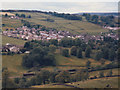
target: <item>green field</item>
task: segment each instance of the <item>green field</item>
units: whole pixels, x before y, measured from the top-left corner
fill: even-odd
[[[70,83],[67,83],[63,85],[52,85],[54,84],[41,85],[31,86],[34,88],[71,88],[71,86],[77,86],[75,87],[82,88],[106,88],[106,84],[107,86],[109,83],[110,87],[114,88],[118,88],[118,77],[111,77],[109,78],[102,78],[90,80],[83,81]],[[70,85],[70,86],[66,86],[66,85]]]
[[[25,72],[26,72],[27,69],[26,69],[21,66],[22,58],[23,55],[12,55],[14,56],[8,55],[3,55],[2,58],[2,67],[7,67],[10,73],[10,76],[19,76],[23,74]]]
[[[16,13],[23,14],[28,15],[26,16],[30,15],[33,17],[31,18],[23,18],[26,20],[32,23],[37,24],[43,25],[50,28],[56,28],[54,29],[65,31],[63,30],[67,31],[66,30],[71,32],[74,33],[79,33],[83,32],[86,33],[84,32],[91,33],[97,33],[102,32],[106,32],[109,30],[104,29],[101,27],[97,25],[87,22],[83,21],[71,20],[67,20],[62,18],[56,17],[49,15],[41,13],[37,13],[23,12],[14,12],[14,14]],[[43,21],[48,18],[52,19],[55,21],[53,22]]]
[[[49,66],[41,68],[41,69],[46,70],[53,71],[58,70],[62,70],[77,69],[81,69],[85,68],[84,65],[85,67],[85,62],[89,60],[91,61],[93,66],[98,65],[101,63],[99,62],[98,62],[92,59],[79,59],[75,57],[72,56],[71,58],[67,58],[57,54],[55,55],[56,59],[57,66],[53,67],[54,66]],[[22,54],[18,54],[16,55],[12,55],[14,56],[8,55],[4,55],[2,56],[3,60],[2,59],[3,63],[2,61],[3,65],[1,66],[6,67],[7,67],[11,73],[11,76],[20,75],[21,75],[26,72],[28,71],[21,66],[22,58],[23,55]],[[109,61],[105,62],[108,63],[109,63]],[[92,74],[90,75],[94,75],[96,74]]]
[[[7,29],[6,28],[10,29],[17,28],[23,25],[21,22],[21,20],[17,19],[9,19],[9,17],[2,17],[2,23],[5,24],[5,27],[3,27],[3,30]]]
[[[24,40],[13,38],[2,35],[2,45],[6,45],[4,44],[8,43],[16,45],[25,45],[23,44],[27,41]]]

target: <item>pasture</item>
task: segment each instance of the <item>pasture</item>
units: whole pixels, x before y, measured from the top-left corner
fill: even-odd
[[[58,30],[58,31],[62,30],[63,31],[69,31],[75,34],[80,33],[86,33],[86,32],[91,34],[95,33],[94,34],[102,32],[106,32],[108,31],[107,29],[103,29],[103,28],[97,25],[84,21],[70,20],[68,20],[61,18],[49,15],[41,13],[37,13],[23,12],[14,12],[14,14],[16,13],[20,14],[24,14],[28,16],[29,15],[31,15],[32,18],[24,18],[24,20],[26,20],[34,24],[38,24],[43,25],[50,28],[54,28]],[[49,19],[47,18],[54,20],[54,22],[44,21],[45,19]]]
[[[90,80],[83,81],[70,83],[60,84],[58,85],[57,83],[56,85],[54,84],[38,85],[32,86],[32,88],[70,88],[74,86],[74,87],[81,88],[110,88],[110,87],[114,88],[118,88],[118,81],[119,83],[118,79],[120,79],[119,77],[112,77],[108,78],[102,78]],[[109,83],[109,87],[105,87],[108,85]]]
[[[26,41],[24,40],[14,38],[2,35],[2,45],[6,45],[4,44],[8,43],[16,45],[22,45],[23,46]]]

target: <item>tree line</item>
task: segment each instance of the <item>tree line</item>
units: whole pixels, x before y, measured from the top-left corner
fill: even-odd
[[[89,22],[103,26],[106,26],[117,27],[119,23],[118,22],[117,20],[116,22],[116,18],[112,15],[104,16],[92,15],[87,13],[83,13],[82,17],[83,16],[84,16],[88,22]]]

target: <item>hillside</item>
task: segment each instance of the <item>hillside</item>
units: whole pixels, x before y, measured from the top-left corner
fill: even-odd
[[[32,86],[32,88],[108,88],[106,87],[109,83],[110,87],[114,88],[118,88],[118,79],[120,79],[120,78],[116,77],[111,77],[109,78],[104,78],[89,80],[83,81],[70,83],[62,84],[52,84],[40,85]]]
[[[4,44],[9,43],[11,44],[24,46],[24,43],[27,41],[24,40],[13,38],[2,35],[2,45],[6,45]]]
[[[11,12],[14,14],[18,13],[19,14],[31,15],[32,18],[23,18],[23,19],[28,21],[34,24],[38,24],[51,28],[56,28],[54,29],[65,31],[63,30],[68,31],[69,31],[76,34],[77,33],[82,33],[80,32],[87,33],[85,32],[89,33],[93,33],[106,32],[107,30],[102,28],[102,27],[99,26],[85,21],[69,20],[68,20],[61,18],[53,16],[46,14],[40,13],[34,12],[36,13],[28,12]],[[13,28],[12,27],[16,28],[23,25],[21,23],[20,21],[22,20],[10,19],[9,21],[7,18],[3,18],[3,24],[6,24],[6,26],[2,28],[4,29],[5,27],[9,27]],[[46,21],[46,19],[50,19],[54,20],[54,22]],[[10,22],[12,23],[9,23]]]

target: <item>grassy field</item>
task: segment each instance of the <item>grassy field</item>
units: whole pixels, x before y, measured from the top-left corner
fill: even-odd
[[[72,85],[82,88],[105,88],[108,83],[112,88],[118,88],[118,78],[120,79],[119,77],[109,77],[111,78],[102,78],[90,80],[83,81],[72,83]]]
[[[106,32],[107,30],[102,28],[102,27],[99,26],[94,24],[83,21],[72,20],[68,20],[61,18],[56,17],[49,15],[48,15],[41,13],[37,13],[23,12],[16,12],[13,14],[17,13],[22,14],[28,15],[26,16],[30,15],[33,17],[31,18],[26,18],[24,19],[35,24],[40,24],[50,28],[54,28],[58,30],[63,30],[61,31],[65,30],[69,31],[73,33],[80,33],[82,32],[93,33]],[[48,18],[52,19],[55,21],[53,22],[43,21]]]
[[[92,59],[78,59],[78,58],[71,56],[73,57],[67,58],[60,55],[57,54],[55,55],[56,59],[57,66],[53,67],[54,66],[49,66],[41,68],[43,70],[47,70],[51,71],[62,70],[77,69],[81,69],[85,68],[84,65],[85,67],[85,62],[89,60],[91,61],[93,66],[97,65],[101,64],[100,63]],[[21,66],[22,58],[23,55],[19,54],[17,55],[12,55],[14,56],[7,55],[3,55],[2,59],[3,57],[3,61],[2,64],[3,62],[3,67],[8,67],[8,68],[11,73],[11,75],[15,76],[16,75],[21,74],[19,73],[23,74],[22,73],[26,72],[26,69],[25,69]],[[90,74],[92,75],[96,75],[98,72],[94,73]],[[114,71],[117,72],[117,71],[118,70]],[[108,60],[107,62],[109,62]]]
[[[10,76],[19,76],[23,74],[23,73],[27,71],[27,69],[22,67],[21,64],[22,60],[22,56],[24,55],[12,55],[14,56],[8,55],[3,55],[2,58],[2,67],[7,67],[10,73]]]
[[[14,29],[19,27],[23,25],[21,22],[21,20],[17,19],[9,19],[9,17],[2,17],[2,23],[6,25],[3,27],[2,26],[3,30],[6,30],[7,28],[10,29]]]
[[[6,45],[4,44],[8,43],[16,45],[25,45],[23,44],[27,41],[24,40],[13,38],[2,35],[2,45]]]
[[[83,81],[70,83],[66,83],[65,85],[52,85],[54,84],[41,85],[31,86],[34,88],[72,88],[70,86],[75,86],[79,88],[106,88],[106,84],[107,86],[108,84],[113,88],[118,88],[118,77],[111,77],[109,78],[104,78],[89,80]],[[69,86],[65,86],[67,85],[71,85]]]

